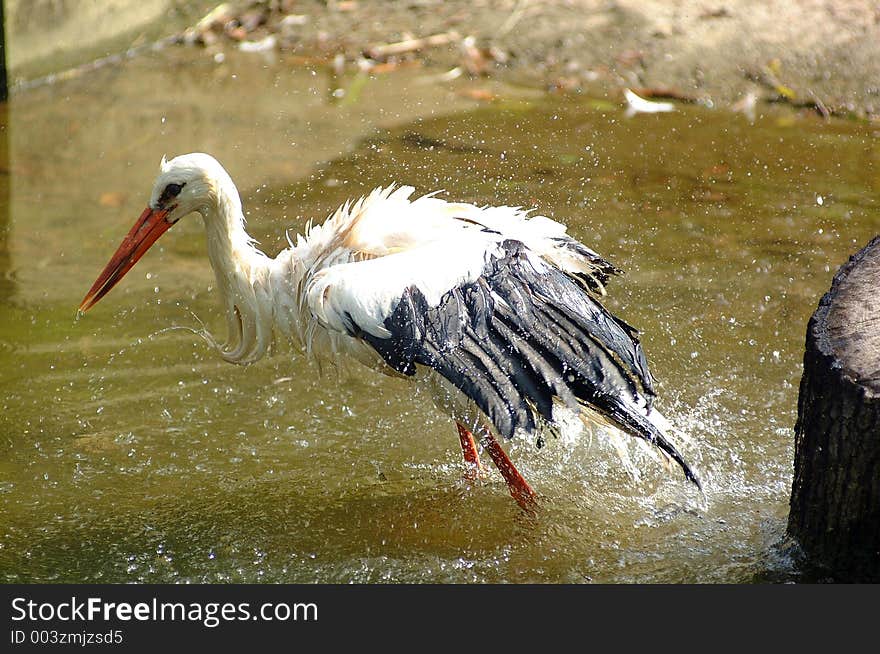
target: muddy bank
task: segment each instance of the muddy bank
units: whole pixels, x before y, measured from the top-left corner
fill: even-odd
[[[219,49],[239,40],[255,50],[276,48],[333,61],[338,65],[399,65],[409,63],[437,66],[454,75],[499,75],[556,89],[617,95],[626,87],[642,89],[645,95],[670,96],[720,107],[752,102],[782,102],[821,113],[876,117],[880,112],[880,5],[869,0],[779,2],[760,0],[538,0],[458,1],[422,0],[389,3],[378,0],[324,2],[279,0],[257,3],[229,3],[193,32],[184,40]]]
[[[806,111],[876,119],[880,113],[880,6],[874,0],[467,0],[413,0],[397,2],[378,0],[235,0],[228,2],[171,0],[161,17],[120,45],[119,40],[83,44],[83,51],[56,58],[54,71],[49,62],[42,62],[40,75],[68,68],[72,57],[91,62],[99,51],[112,66],[124,50],[132,57],[152,47],[161,34],[159,45],[208,48],[222,62],[224,50],[238,48],[267,56],[279,51],[335,66],[339,70],[354,67],[390,70],[400,66],[430,66],[449,76],[496,77],[565,92],[585,92],[622,100],[623,88],[639,89],[644,96],[665,97],[719,107],[750,109],[765,102],[781,102]],[[14,78],[14,90],[30,87],[25,69]],[[10,44],[21,41],[13,20]],[[79,72],[94,69],[94,63],[85,63]]]

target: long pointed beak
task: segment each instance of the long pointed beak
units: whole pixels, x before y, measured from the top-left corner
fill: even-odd
[[[174,223],[166,221],[166,217],[170,209],[155,210],[147,207],[122,242],[83,300],[79,308],[79,312],[85,312],[95,304],[115,286],[162,234],[170,228]]]

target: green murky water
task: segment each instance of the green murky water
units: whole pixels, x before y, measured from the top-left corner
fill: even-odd
[[[21,93],[5,108],[0,206],[0,371],[0,580],[8,582],[228,581],[233,582],[745,582],[799,578],[779,549],[787,514],[796,400],[806,322],[837,267],[880,228],[880,142],[876,126],[801,118],[770,111],[755,121],[699,108],[626,119],[617,105],[500,87],[496,104],[480,104],[419,70],[383,76],[336,78],[326,71],[232,54],[220,65],[206,54],[192,51],[155,54],[64,83]],[[512,447],[514,459],[545,499],[538,517],[523,516],[496,475],[478,486],[464,483],[455,429],[401,380],[321,372],[289,349],[246,369],[224,364],[196,335],[173,327],[223,328],[198,219],[182,221],[86,319],[74,320],[74,308],[145,203],[160,156],[196,150],[210,151],[226,164],[242,191],[251,231],[272,254],[311,217],[321,220],[345,199],[394,180],[467,201],[529,206],[554,217],[628,273],[610,286],[609,306],[640,329],[659,387],[658,407],[692,438],[683,448],[705,481],[705,500],[639,450],[632,453],[644,474],[636,481],[624,471],[613,448],[601,438]]]

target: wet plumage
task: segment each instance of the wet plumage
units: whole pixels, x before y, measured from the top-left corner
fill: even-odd
[[[411,187],[377,189],[358,201],[344,205],[321,225],[310,226],[274,259],[260,252],[246,232],[239,194],[226,171],[208,154],[189,154],[162,163],[149,205],[80,306],[84,312],[108,292],[156,239],[185,214],[200,212],[208,235],[208,253],[226,309],[229,337],[220,354],[228,361],[247,364],[262,358],[276,335],[292,339],[314,358],[351,357],[375,370],[431,383],[439,404],[458,424],[467,459],[466,432],[470,435],[471,457],[477,456],[471,432],[477,431],[519,501],[532,492],[523,479],[519,496],[513,490],[521,477],[500,449],[491,447],[492,432],[504,437],[525,436],[540,444],[557,422],[561,410],[606,423],[649,442],[680,465],[686,477],[697,484],[696,477],[665,432],[667,423],[652,406],[654,383],[635,329],[609,312],[600,302],[608,278],[619,271],[587,246],[568,236],[563,224],[512,207],[486,207],[448,202],[431,194],[413,199]]]

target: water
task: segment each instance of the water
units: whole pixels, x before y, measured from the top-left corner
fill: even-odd
[[[625,119],[621,108],[605,100],[553,96],[495,84],[493,104],[472,100],[469,83],[443,84],[417,68],[371,78],[231,53],[221,65],[202,51],[171,50],[15,96],[4,118],[0,300],[4,317],[0,325],[0,580],[8,582],[374,582],[747,582],[801,578],[781,546],[788,509],[797,393],[806,323],[837,267],[877,232],[880,147],[876,126],[795,116],[772,108],[755,121],[698,107]],[[606,439],[512,445],[513,458],[544,499],[538,516],[522,515],[496,474],[483,484],[465,483],[453,425],[401,380],[320,371],[288,348],[247,369],[224,364],[188,327],[224,330],[199,219],[181,221],[87,317],[75,321],[75,308],[146,201],[161,155],[206,150],[224,162],[241,189],[252,233],[273,255],[310,218],[322,219],[344,200],[394,180],[463,201],[529,206],[555,218],[628,273],[611,284],[608,306],[639,328],[658,383],[660,409],[691,436],[683,448],[707,486],[704,498],[638,448],[630,453],[643,475],[633,480]]]

